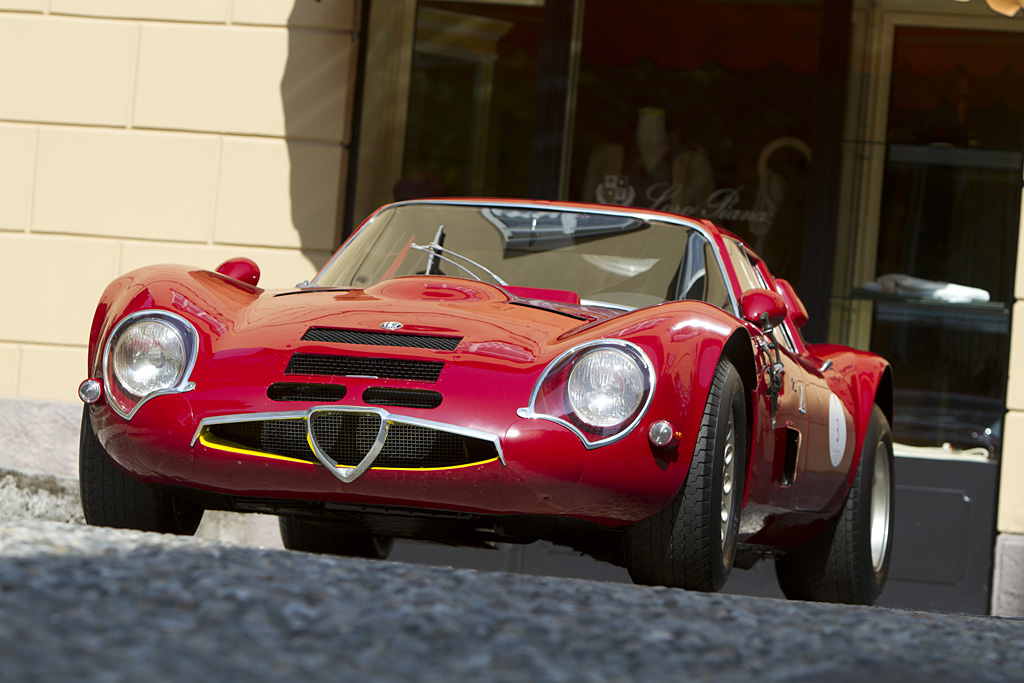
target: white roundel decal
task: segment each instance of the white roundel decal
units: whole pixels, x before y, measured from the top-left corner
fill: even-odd
[[[841,400],[832,392],[829,403],[829,441],[830,459],[833,466],[838,467],[845,455],[847,439],[847,428],[844,410]]]

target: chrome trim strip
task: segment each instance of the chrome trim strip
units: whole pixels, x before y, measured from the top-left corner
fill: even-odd
[[[194,447],[203,430],[210,425],[273,420],[296,419],[306,419],[309,411],[291,411],[237,414],[202,418],[190,442],[190,447]]]
[[[177,393],[186,393],[194,390],[197,385],[189,380],[198,358],[199,338],[196,329],[189,321],[180,315],[163,309],[148,309],[130,314],[121,319],[111,331],[104,346],[102,361],[103,380],[107,390],[106,402],[114,412],[129,422],[142,406],[150,400],[159,396]],[[178,330],[183,333],[183,341],[190,346],[188,353],[189,357],[181,379],[177,385],[156,391],[139,398],[138,402],[126,413],[118,406],[116,401],[109,396],[109,385],[117,384],[116,379],[108,369],[109,360],[115,343],[126,328],[138,320],[147,318],[152,319],[170,319]],[[123,393],[131,395],[125,389],[119,388]]]
[[[535,385],[531,393],[528,406],[517,409],[517,416],[526,419],[544,419],[565,427],[577,436],[588,451],[614,443],[624,438],[633,431],[645,415],[653,399],[656,387],[656,379],[653,365],[644,351],[634,343],[619,339],[599,339],[580,344],[564,352],[548,364]],[[646,399],[633,421],[616,434],[593,442],[589,441],[581,430],[573,424],[561,418],[535,411],[536,400],[541,388],[553,369],[570,356],[581,354],[584,350],[595,346],[616,346],[629,348],[641,360],[641,369],[646,373],[650,386]]]
[[[366,406],[318,406],[302,411],[294,411],[238,414],[208,417],[201,420],[189,444],[193,448],[202,433],[209,425],[289,419],[302,419],[307,421],[307,439],[316,458],[343,482],[350,483],[370,468],[384,446],[390,427],[396,424],[404,424],[486,441],[493,443],[502,466],[507,466],[499,436],[488,432],[451,424],[393,414],[382,408]],[[312,436],[310,418],[316,412],[374,413],[381,418],[381,426],[375,441],[359,465],[354,468],[342,466],[320,450]]]

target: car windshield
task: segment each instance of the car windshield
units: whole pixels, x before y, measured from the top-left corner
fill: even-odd
[[[490,206],[431,203],[414,203],[387,207],[373,218],[315,280],[314,286],[364,288],[393,277],[420,274],[437,274],[473,278],[496,284],[571,291],[586,301],[636,308],[689,296],[696,281],[704,281],[704,261],[710,250],[701,234],[687,227],[620,214],[502,205]]]

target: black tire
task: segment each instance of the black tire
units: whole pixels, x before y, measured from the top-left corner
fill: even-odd
[[[306,552],[367,558],[372,559],[386,559],[393,547],[393,538],[373,535],[363,530],[348,530],[326,523],[308,522],[291,516],[282,516],[278,519],[283,546],[288,549]]]
[[[872,605],[878,599],[886,581],[891,558],[895,490],[893,472],[893,451],[891,429],[881,409],[876,405],[873,409],[865,436],[861,457],[848,497],[840,513],[823,529],[808,542],[776,560],[776,572],[779,585],[786,597],[796,600]]]
[[[94,525],[182,535],[194,535],[203,515],[203,508],[191,501],[174,495],[159,487],[139,482],[129,476],[110,459],[95,435],[89,414],[89,408],[85,405],[81,424],[79,462],[80,490],[84,515],[88,524]]]
[[[733,364],[724,357],[719,362],[704,411],[697,443],[686,481],[670,505],[650,518],[630,525],[626,532],[626,565],[632,579],[637,584],[658,585],[708,592],[718,591],[725,583],[732,569],[736,550],[746,468],[747,438],[746,411],[743,384]]]

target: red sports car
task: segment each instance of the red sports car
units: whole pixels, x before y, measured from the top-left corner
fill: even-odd
[[[205,509],[276,514],[287,548],[384,558],[394,537],[474,546],[547,540],[626,567],[635,582],[710,591],[721,589],[733,567],[772,557],[783,591],[792,598],[872,604],[884,585],[891,553],[893,489],[891,369],[882,358],[833,344],[807,345],[799,333],[807,312],[788,283],[777,279],[740,239],[708,222],[650,211],[568,203],[495,200],[426,200],[387,205],[370,217],[312,281],[281,291],[258,288],[259,269],[248,259],[229,260],[213,272],[171,264],[138,269],[115,280],[102,295],[91,329],[80,452],[82,501],[88,523],[185,534],[194,532]]]

